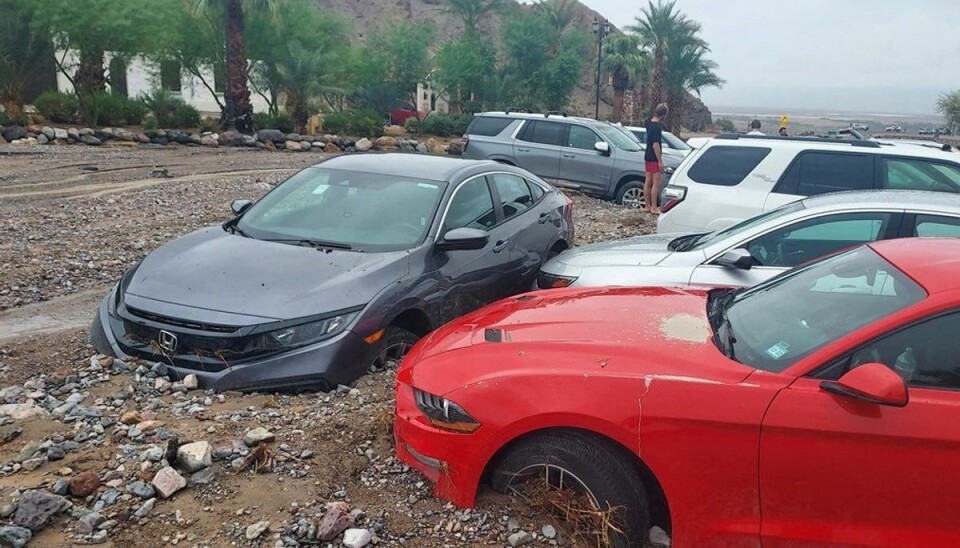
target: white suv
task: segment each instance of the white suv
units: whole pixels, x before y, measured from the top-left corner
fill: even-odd
[[[661,233],[717,230],[803,197],[845,190],[862,190],[878,188],[938,191],[960,193],[960,159],[954,154],[931,148],[874,141],[722,134],[710,140],[686,158],[676,170],[661,196],[661,212],[656,230]]]

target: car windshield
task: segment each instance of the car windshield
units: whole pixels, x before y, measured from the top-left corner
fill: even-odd
[[[663,138],[669,148],[675,149],[681,151],[689,151],[693,149],[688,145],[681,139],[675,135],[669,132],[663,132]]]
[[[753,288],[745,290],[715,290],[708,305],[708,314],[713,327],[715,344],[731,358],[750,366],[772,372],[781,372],[804,357],[854,331],[922,300],[927,295],[921,287],[866,245],[787,272]]]
[[[619,149],[631,152],[638,152],[643,149],[635,137],[628,136],[627,130],[608,124],[598,124],[594,127],[614,146]]]
[[[742,233],[771,220],[788,215],[805,208],[802,201],[796,201],[776,209],[761,214],[733,225],[725,229],[705,234],[692,241],[683,249],[676,249],[681,251],[688,250],[702,249],[715,243],[723,241],[732,236]]]
[[[431,225],[447,183],[388,175],[313,167],[300,172],[281,184],[250,208],[236,224],[241,233],[258,239],[324,246],[349,248],[359,251],[392,251],[413,248],[423,241]]]

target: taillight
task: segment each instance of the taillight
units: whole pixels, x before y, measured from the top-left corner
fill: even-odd
[[[563,211],[563,216],[572,231],[574,224],[573,210],[574,202],[570,197],[566,195],[561,193],[561,194],[565,201],[562,211]]]
[[[685,198],[687,191],[687,187],[667,185],[661,193],[661,204],[660,209],[661,213],[665,213],[683,201]]]

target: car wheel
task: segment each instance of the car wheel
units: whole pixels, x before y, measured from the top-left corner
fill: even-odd
[[[419,338],[416,334],[406,329],[394,326],[386,328],[383,336],[375,345],[371,352],[371,356],[368,365],[370,369],[377,370],[387,367],[391,362],[398,363],[417,341]]]
[[[615,202],[619,205],[635,208],[640,208],[644,207],[643,181],[639,180],[626,182],[618,191]]]
[[[493,489],[519,496],[536,508],[541,508],[567,521],[570,534],[580,534],[588,544],[618,547],[642,547],[650,524],[650,513],[646,493],[639,473],[618,454],[617,446],[607,440],[574,433],[543,433],[532,436],[510,450],[494,467],[491,477]]]

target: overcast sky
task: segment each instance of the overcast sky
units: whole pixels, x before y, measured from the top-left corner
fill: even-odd
[[[719,75],[728,82],[721,90],[706,90],[702,96],[709,107],[808,108],[826,112],[839,111],[934,114],[936,99],[942,91],[960,89],[960,0],[677,0],[677,7],[703,26],[702,36],[710,43],[713,58],[719,65]],[[621,28],[632,23],[647,0],[580,0]]]

